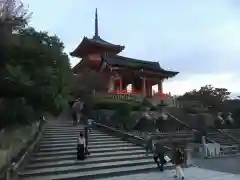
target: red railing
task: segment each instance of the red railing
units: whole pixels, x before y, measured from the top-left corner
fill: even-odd
[[[126,95],[140,95],[144,94],[140,91],[125,90],[119,90],[115,91],[108,92],[109,94],[113,94]],[[158,96],[158,95],[163,98],[169,97],[170,95],[166,93],[165,95],[165,93],[157,92],[155,94],[154,92],[152,96]]]
[[[137,95],[142,95],[142,92],[140,91],[124,90],[119,90],[115,91],[107,92],[110,94],[116,94],[125,95],[123,94],[132,95],[130,94]]]

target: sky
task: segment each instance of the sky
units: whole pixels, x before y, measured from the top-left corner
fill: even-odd
[[[159,62],[162,67],[167,70],[172,70],[181,72],[176,77],[164,81],[163,88],[164,92],[170,92],[173,94],[182,94],[193,89],[197,89],[204,85],[211,84],[215,87],[222,88],[227,88],[232,92],[232,96],[240,95],[240,82],[238,78],[240,74],[239,68],[240,64],[240,0],[147,0],[123,0],[119,1],[101,0],[70,0],[66,1],[58,0],[22,0],[28,7],[30,12],[34,12],[29,24],[37,29],[49,32],[51,35],[56,34],[65,44],[65,52],[68,54],[76,48],[84,36],[91,37],[94,35],[94,18],[95,8],[98,8],[99,26],[99,34],[101,38],[115,44],[124,45],[125,49],[120,55],[151,61]],[[72,66],[78,63],[79,59],[73,58],[69,55]]]

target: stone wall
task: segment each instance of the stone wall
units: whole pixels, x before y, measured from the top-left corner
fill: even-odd
[[[0,133],[0,169],[1,169],[10,162],[12,158],[16,157],[26,146],[29,141],[33,138],[37,131],[37,126],[35,122],[34,124],[27,126],[21,127],[17,127],[9,129],[2,130]]]

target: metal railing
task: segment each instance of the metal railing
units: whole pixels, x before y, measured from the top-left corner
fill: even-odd
[[[114,128],[107,125],[102,124],[97,122],[93,122],[92,124],[99,129],[106,133],[120,138],[124,140],[129,141],[134,144],[136,145],[143,146],[145,145],[145,139],[146,138],[135,135],[134,135],[131,133],[119,130]],[[168,146],[165,145],[164,147],[167,149],[172,150],[172,148]],[[161,137],[161,135],[157,135],[156,133],[153,138]],[[186,139],[189,140],[189,139],[190,138]],[[174,140],[171,141],[174,142]],[[181,138],[184,139],[186,138]],[[178,141],[177,139],[176,141]],[[185,150],[187,150],[186,148]]]
[[[199,134],[199,131],[191,127],[186,123],[182,121],[176,117],[171,114],[166,112],[166,114],[177,121],[183,125],[188,129],[196,133],[197,131]],[[206,140],[212,143],[214,143],[219,144],[215,142],[215,141],[208,137],[206,137]]]
[[[217,129],[218,131],[224,134],[230,138],[236,141],[236,142],[240,143],[240,140],[234,136],[230,134],[230,133],[220,129]]]
[[[115,129],[115,128],[105,125],[102,124],[97,122],[92,122],[92,126],[93,125],[104,132],[110,135],[112,135],[118,137],[122,139],[130,142],[136,145],[144,147],[145,145],[145,139],[142,137],[137,136],[130,133]],[[191,153],[192,149],[187,148],[183,148],[185,159],[185,166],[188,166],[188,157],[190,151]],[[166,145],[163,147],[166,148],[170,153],[173,149],[172,148]]]

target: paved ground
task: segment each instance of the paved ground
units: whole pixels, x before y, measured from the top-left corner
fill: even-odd
[[[192,167],[184,170],[185,176],[185,180],[238,180],[240,179],[240,175],[233,174],[216,171],[203,169],[196,167]],[[162,173],[160,172],[143,173],[141,174],[130,175],[118,177],[114,177],[102,179],[97,179],[100,180],[145,180],[174,180],[175,170],[167,170]]]
[[[203,159],[194,160],[194,165],[196,165],[201,168],[212,170],[213,170],[230,173],[236,174],[240,174],[240,156],[232,156],[234,157],[223,158],[211,159],[207,159],[203,160]]]

